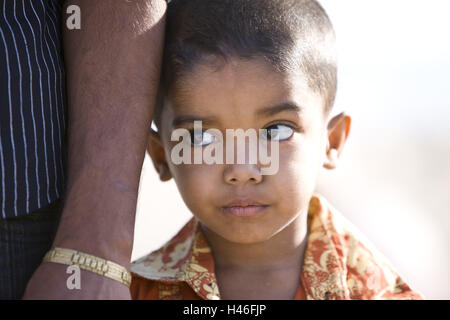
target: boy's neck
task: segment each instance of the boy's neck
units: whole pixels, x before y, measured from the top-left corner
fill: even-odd
[[[272,238],[263,242],[252,244],[241,244],[231,242],[218,235],[202,225],[203,232],[211,247],[213,253],[215,266],[216,269],[231,269],[243,271],[260,272],[264,273],[284,269],[301,268],[306,247],[308,231],[307,224],[307,212],[301,214],[286,227]]]

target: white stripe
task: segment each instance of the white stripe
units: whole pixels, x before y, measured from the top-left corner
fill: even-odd
[[[46,43],[47,51],[49,55],[53,70],[55,84],[53,88],[54,88],[54,99],[57,119],[58,131],[58,139],[61,153],[58,156],[59,160],[59,164],[62,172],[62,144],[61,131],[59,114],[58,107],[59,109],[56,87],[57,89],[57,73],[55,65],[54,60],[52,56],[48,42],[46,37],[44,37]],[[58,177],[60,178],[56,169],[57,162],[55,157],[54,156],[55,162],[55,188],[57,195],[58,199],[59,198],[59,194],[57,181]],[[53,41],[51,37],[50,32],[48,27],[46,27],[47,33],[53,43]],[[44,3],[41,2],[43,6],[44,11],[46,12],[46,16],[47,16],[47,12],[45,6],[44,8]],[[54,42],[53,45],[55,45]],[[54,154],[56,153],[55,151]]]
[[[23,115],[23,101],[22,74],[22,70],[19,62],[20,80],[20,98],[21,112],[23,132],[24,137],[23,138],[24,142],[25,156],[25,164],[26,170],[25,168],[26,186],[27,191],[26,204],[26,212],[29,213],[29,204],[30,196],[28,174],[28,165],[27,144],[25,132],[25,127]],[[16,13],[16,0],[14,0],[14,18],[21,31],[25,46],[27,55],[29,73],[30,75],[30,84],[32,89],[32,73],[27,41],[22,28],[17,18]],[[33,109],[33,101],[32,90],[31,93],[31,109]],[[32,116],[34,127],[35,125],[34,114],[32,112]],[[19,59],[17,47],[16,45],[16,51],[18,59]],[[35,150],[35,155],[37,158],[37,153]]]
[[[63,105],[65,105],[64,96],[63,94],[64,90],[63,86],[65,82],[64,80],[65,78],[60,63],[59,65],[60,85],[60,93],[61,101],[63,101]],[[56,11],[51,10],[50,12],[52,12],[54,16],[55,20],[50,20],[52,21],[52,25],[55,33],[55,39],[61,39],[62,37],[63,36],[58,37],[58,32],[55,24],[58,20]],[[65,119],[65,113],[63,109],[62,116],[63,132],[65,132],[65,128],[66,124]],[[55,44],[55,49],[57,52],[57,48]]]
[[[5,218],[6,218],[5,204],[5,174],[4,161],[2,144],[1,137],[0,140],[0,159],[2,174],[2,217]]]
[[[28,48],[28,42],[22,27],[17,18],[14,11],[14,16],[18,25],[20,29],[25,42],[25,46],[27,55],[30,77],[30,86],[31,112],[33,124],[34,143],[35,161],[35,166],[36,184],[37,194],[38,208],[40,208],[40,186],[38,173],[39,163],[39,159],[37,151],[37,140],[36,123],[34,113],[34,105],[33,82],[33,74],[31,64],[30,54]],[[32,27],[26,15],[25,9],[25,5],[23,2],[22,7],[23,14],[27,21],[32,31]],[[33,39],[35,44],[34,34],[33,32]],[[29,210],[27,206],[27,211]]]
[[[65,104],[63,93],[63,86],[64,78],[61,66],[61,63],[58,63],[59,80],[59,86],[60,106],[62,107],[61,118],[59,117],[59,113],[57,114],[58,118],[58,121],[62,121],[62,132],[65,132],[65,118],[64,114],[66,109],[64,108]],[[54,34],[53,33],[55,39],[62,39],[58,36],[58,32],[56,28],[56,23],[58,20],[57,13],[52,10],[48,10],[52,13],[54,20],[50,19],[53,28]],[[58,48],[55,43],[49,32],[50,39],[53,45],[55,53],[55,57],[59,57],[60,53],[59,54]],[[60,159],[61,171],[64,176],[64,169],[62,161],[63,156],[61,154]],[[62,144],[60,140],[60,148],[62,154],[63,151]],[[65,179],[62,176],[61,179]]]
[[[8,78],[8,94],[9,102],[10,122],[11,142],[12,146],[14,166],[14,185],[15,189],[14,196],[15,196],[14,200],[14,204],[15,216],[17,216],[17,204],[16,206],[17,200],[17,166],[15,154],[15,150],[14,137],[12,121],[12,112],[11,89],[11,74],[9,60],[9,54],[5,37],[2,28],[0,28],[0,33],[4,43],[6,52],[6,58]],[[5,3],[7,2],[4,2],[4,6],[3,11],[4,17],[6,20],[5,11],[6,13],[5,7]]]
[[[27,209],[27,213],[29,208],[29,194],[28,171],[28,165],[27,144],[26,137],[24,119],[23,112],[23,108],[22,75],[21,59],[20,57],[14,32],[6,16],[6,11],[5,7],[7,2],[4,2],[4,8],[3,6],[4,14],[5,23],[6,22],[11,33],[16,54],[19,72],[19,91],[20,103],[19,105],[20,109],[20,113],[22,128],[22,137],[24,145],[25,169],[25,180],[27,196],[27,204],[26,202]],[[17,185],[15,189],[15,194],[16,200],[14,204],[15,208],[15,214],[17,217]],[[15,176],[15,182],[16,186],[18,182],[17,180],[17,176]],[[15,13],[15,0],[14,1],[14,15]],[[17,168],[15,166],[15,173],[17,172]]]
[[[44,147],[45,165],[46,169],[47,185],[49,184],[48,165],[47,160],[46,132],[45,120],[43,116],[43,102],[42,79],[42,71],[38,59],[37,48],[37,44],[33,26],[27,16],[25,9],[25,4],[23,8],[24,15],[33,36],[34,52],[35,61],[38,68],[39,74],[40,95],[41,99],[41,112],[43,119],[43,130],[44,140],[43,138]],[[38,193],[38,207],[41,208],[40,195],[40,180],[38,174],[38,167],[39,169],[38,161],[38,157],[36,157],[36,177]],[[35,150],[37,150],[37,139],[35,145]],[[47,196],[48,198],[48,193]]]
[[[42,47],[41,48],[41,52],[43,59],[47,72],[48,98],[49,96],[50,112],[51,133],[52,143],[52,150],[54,169],[55,189],[57,193],[57,198],[59,195],[57,188],[56,189],[58,175],[57,168],[55,142],[54,140],[55,136],[54,132],[55,128],[53,120],[53,107],[54,103],[52,93],[50,80],[50,76],[51,76],[49,67],[47,63],[47,60],[44,54]],[[49,48],[47,40],[45,36],[45,29],[47,29],[47,25],[46,23],[42,32],[42,36],[45,42],[48,52]],[[46,15],[46,10],[45,5],[42,0],[40,1],[43,7],[44,15]],[[49,58],[53,65],[53,60],[49,52]],[[54,70],[54,74],[56,78],[56,70]],[[42,28],[40,21],[39,22],[40,28]],[[48,194],[49,192],[49,185],[48,187]],[[56,82],[55,87],[56,89]],[[59,134],[60,136],[60,131]]]
[[[49,94],[50,109],[50,113],[52,111],[51,102],[50,86],[49,77],[50,77],[49,72],[48,65],[47,65],[45,57],[43,53],[42,46],[41,49],[41,53],[42,59],[46,67],[47,72],[48,76],[47,78]],[[49,181],[47,155],[47,151],[45,146],[46,163],[47,175],[47,198],[48,202],[50,202],[49,189],[50,185]],[[44,126],[44,141],[46,140],[45,135],[45,126],[44,109],[42,87],[42,77],[41,80],[41,94],[42,114]],[[34,13],[41,29],[42,29],[42,25],[33,5],[33,1],[30,1],[31,6]],[[52,138],[53,156],[55,156],[54,148],[54,144],[53,127],[52,114],[51,116],[52,134]],[[56,166],[55,169],[56,171]]]

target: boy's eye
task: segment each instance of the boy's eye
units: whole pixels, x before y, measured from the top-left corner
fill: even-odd
[[[281,124],[276,124],[270,126],[266,128],[267,132],[267,140],[280,141],[286,140],[290,138],[294,132],[293,128],[287,125]]]
[[[215,140],[215,136],[212,134],[208,132],[204,131],[200,132],[196,132],[197,131],[193,130],[190,131],[191,143],[194,146],[204,146],[213,143]]]

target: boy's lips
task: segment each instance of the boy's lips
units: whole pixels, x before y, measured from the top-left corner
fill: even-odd
[[[243,217],[247,217],[254,216],[265,210],[269,206],[261,202],[254,200],[250,198],[236,198],[221,207],[222,211],[227,214],[230,214],[236,216]]]

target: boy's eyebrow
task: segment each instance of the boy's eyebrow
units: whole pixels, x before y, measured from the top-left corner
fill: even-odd
[[[284,111],[289,111],[298,113],[302,112],[303,108],[292,102],[286,102],[273,106],[262,108],[255,113],[259,116],[263,116],[268,117],[280,113]],[[212,117],[203,117],[192,115],[181,115],[174,118],[172,122],[172,128],[180,126],[184,124],[191,124],[195,121],[202,121],[202,124],[209,125],[217,123],[216,118]]]
[[[301,113],[303,109],[302,107],[292,102],[285,102],[280,104],[273,106],[266,107],[259,110],[255,113],[259,116],[264,116],[269,117],[284,111],[292,111],[297,113]]]
[[[193,115],[180,115],[182,116],[175,117],[172,122],[172,128],[179,126],[183,124],[191,124],[195,121],[202,121],[202,124],[208,125],[212,124],[216,122],[215,118],[211,117],[201,117]]]

